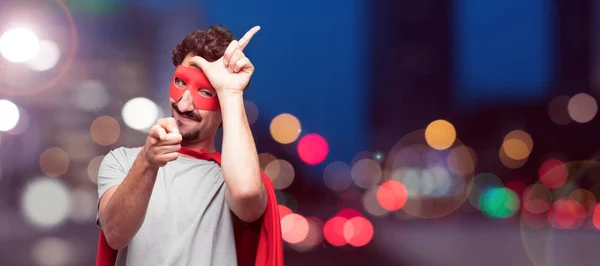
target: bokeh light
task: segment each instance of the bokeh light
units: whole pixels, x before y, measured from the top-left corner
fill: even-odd
[[[466,146],[458,146],[451,149],[448,155],[447,161],[448,169],[454,174],[464,176],[470,175],[474,173],[477,164],[476,153],[470,148]]]
[[[32,59],[38,51],[40,43],[38,38],[34,32],[25,28],[17,28],[6,31],[0,38],[0,54],[9,61],[16,63],[21,63]]]
[[[360,247],[365,245],[369,243],[372,239],[374,232],[373,226],[370,221],[363,217],[357,216],[359,217],[354,217],[346,221],[343,228],[343,235],[346,242],[352,246],[356,247]]]
[[[579,123],[585,123],[591,121],[596,115],[598,110],[598,106],[597,102],[591,95],[584,93],[580,93],[573,96],[570,100],[568,104],[568,111],[571,118],[575,121]]]
[[[292,213],[285,216],[281,219],[281,223],[282,237],[286,242],[293,244],[299,243],[305,240],[308,235],[309,231],[309,224],[306,218],[296,213]]]
[[[55,42],[48,40],[43,40],[39,42],[39,48],[33,58],[26,62],[30,69],[41,72],[46,71],[53,68],[58,62],[60,58],[60,51],[58,46]]]
[[[503,181],[497,176],[491,173],[480,173],[473,178],[467,185],[466,190],[469,203],[475,208],[483,211],[480,199],[484,196],[485,192],[491,189],[498,188],[502,188],[504,185]]]
[[[76,258],[77,251],[75,246],[71,243],[63,239],[56,237],[45,237],[40,239],[35,242],[30,250],[31,256],[37,265],[49,266],[53,266],[72,265]]]
[[[368,213],[373,216],[384,216],[390,213],[389,212],[389,211],[382,207],[380,203],[378,201],[378,195],[379,187],[375,187],[364,192],[362,196],[362,202],[364,210]]]
[[[574,229],[580,227],[583,223],[585,219],[586,215],[585,210],[581,204],[574,200],[564,199],[559,199],[554,202],[548,214],[548,220],[553,227],[559,229]]]
[[[297,251],[301,252],[305,252],[310,250],[320,244],[323,240],[323,225],[324,227],[323,221],[316,217],[306,217],[309,225],[309,229],[308,234],[304,241],[290,246]]]
[[[293,211],[291,209],[284,205],[279,204],[278,206],[278,210],[280,218],[281,219],[282,219],[286,216],[293,213]]]
[[[260,153],[258,156],[260,168],[261,168],[261,171],[265,171],[267,165],[271,162],[278,159],[275,156],[269,153]]]
[[[4,119],[10,120],[11,118],[17,121],[15,126],[11,129],[5,132],[11,135],[20,135],[25,133],[28,132],[29,127],[32,121],[32,117],[29,114],[26,109],[17,106],[18,110],[18,117],[15,119],[14,112],[12,112],[7,115],[10,115]],[[1,118],[0,118],[1,121],[3,119]]]
[[[557,159],[549,159],[542,163],[539,169],[538,174],[540,182],[549,188],[558,188],[564,185],[567,180],[569,173],[568,169],[565,163]]]
[[[247,118],[249,125],[253,125],[258,119],[259,115],[259,110],[257,105],[251,101],[247,100],[244,100],[244,105]]]
[[[566,125],[572,122],[571,118],[568,111],[568,105],[571,97],[565,96],[555,96],[549,104],[548,110],[548,114],[550,118],[555,124],[560,125]]]
[[[23,192],[21,202],[21,207],[24,214],[28,221],[34,225],[43,228],[49,228],[54,227],[64,222],[70,212],[71,202],[71,196],[69,191],[62,182],[56,179],[48,178],[38,178],[29,183]]]
[[[94,184],[97,184],[98,180],[98,178],[99,168],[104,157],[105,156],[96,156],[88,163],[87,172],[90,179]]]
[[[327,141],[321,136],[313,133],[303,136],[298,143],[297,151],[299,156],[301,160],[307,164],[312,165],[319,164],[325,160],[327,156],[329,151],[329,147]]]
[[[327,166],[324,170],[323,175],[325,185],[330,189],[337,192],[341,192],[346,190],[352,185],[351,168],[349,165],[340,161],[334,161]]]
[[[524,159],[518,160],[516,160],[510,157],[505,153],[505,150],[502,146],[499,150],[499,154],[498,155],[501,163],[506,167],[510,169],[517,169],[523,166],[527,163],[528,159],[528,157]]]
[[[595,208],[598,203],[596,199],[596,197],[591,191],[583,189],[578,189],[574,191],[569,195],[568,199],[573,200],[581,204],[585,211],[587,216],[592,216]]]
[[[124,121],[126,125],[135,130],[144,131],[148,129],[155,124],[159,117],[159,109],[156,104],[152,101],[146,98],[142,97],[138,97],[130,100],[123,106],[122,112],[122,116]]]
[[[39,163],[41,171],[48,176],[52,177],[56,177],[64,175],[66,173],[70,163],[70,158],[66,151],[60,148],[56,147],[51,147],[42,152],[39,159]]]
[[[600,204],[598,204],[594,209],[593,215],[592,218],[593,225],[598,229],[600,229]]]
[[[527,158],[530,154],[533,148],[533,140],[529,134],[521,130],[515,130],[510,132],[505,136],[502,148],[504,152],[510,159],[517,160],[522,160]]]
[[[444,150],[452,146],[456,139],[456,131],[453,125],[449,122],[445,120],[437,120],[430,123],[427,127],[425,131],[425,138],[429,146],[435,149],[440,150]]]
[[[519,197],[513,190],[506,188],[490,188],[485,190],[481,196],[479,205],[482,211],[487,215],[491,217],[503,219],[513,216],[518,210],[520,206],[520,202]]]
[[[92,123],[90,127],[90,134],[93,141],[100,145],[107,146],[114,144],[118,139],[120,135],[120,126],[118,122],[115,118],[108,116],[102,116],[95,119]]]
[[[2,99],[0,102],[0,131],[7,131],[11,130],[16,127],[19,121],[20,115],[19,108],[12,102],[8,100]]]
[[[373,187],[379,183],[382,177],[382,170],[380,165],[377,161],[370,159],[361,159],[352,166],[351,171],[351,175],[352,179],[357,186],[361,188],[368,189]]]
[[[383,172],[383,181],[394,180],[403,184],[407,192],[407,201],[400,211],[393,212],[397,216],[409,219],[421,218],[430,219],[435,219],[447,216],[459,209],[467,199],[465,186],[474,177],[469,168],[476,163],[468,148],[456,137],[451,144],[454,148],[463,147],[465,148],[455,149],[440,150],[432,148],[427,142],[425,133],[426,129],[420,129],[406,135],[396,142],[388,154]],[[374,207],[369,213],[373,210],[379,214]],[[465,163],[458,161],[465,159]]]
[[[96,112],[100,111],[105,108],[108,104],[110,100],[107,89],[103,83],[99,81],[93,80],[86,80],[79,85],[76,91],[73,96],[73,100],[75,105],[82,110]]]
[[[288,162],[284,160],[274,160],[269,163],[266,167],[264,172],[272,181],[274,188],[279,190],[284,189],[290,186],[293,181],[295,176],[295,172],[293,166]]]
[[[540,214],[545,212],[549,210],[551,205],[552,199],[552,194],[550,190],[545,186],[541,184],[537,183],[527,188],[523,194],[523,207],[529,212],[533,214]]]
[[[348,219],[339,216],[335,216],[327,221],[324,226],[323,230],[324,234],[324,238],[325,238],[327,242],[334,246],[343,246],[349,243],[345,238],[344,233],[344,228],[346,223]]]
[[[274,140],[282,144],[289,144],[297,140],[301,132],[301,126],[300,122],[296,117],[288,113],[284,113],[277,116],[271,121],[270,128],[270,132]]]
[[[395,211],[401,209],[405,205],[408,198],[406,187],[401,183],[395,180],[388,180],[381,185],[377,191],[377,199],[379,204],[385,209],[389,211]]]

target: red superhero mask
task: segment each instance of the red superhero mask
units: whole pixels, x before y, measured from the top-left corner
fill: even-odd
[[[188,67],[180,65],[176,68],[174,76],[171,83],[170,92],[170,96],[173,100],[178,101],[180,100],[186,90],[189,90],[193,98],[194,105],[198,109],[212,111],[220,110],[220,104],[215,90],[210,83],[208,79],[201,70],[193,67]]]

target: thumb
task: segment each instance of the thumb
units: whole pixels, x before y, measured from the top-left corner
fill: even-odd
[[[198,56],[195,56],[190,59],[190,64],[195,65],[203,71],[205,71],[208,66],[210,63],[202,57]]]

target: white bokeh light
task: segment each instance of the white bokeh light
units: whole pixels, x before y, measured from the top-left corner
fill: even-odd
[[[33,58],[36,54],[40,46],[39,40],[35,33],[28,29],[24,28],[17,28],[6,31],[0,38],[0,54],[9,61],[16,63],[20,63],[25,62]]]
[[[27,185],[22,195],[21,206],[23,212],[28,221],[37,226],[44,228],[50,228],[58,225],[65,220],[70,211],[71,205],[71,198],[69,190],[59,180],[51,178],[44,177],[36,179]]]
[[[0,131],[8,131],[13,129],[19,122],[20,114],[18,107],[13,103],[11,101],[2,99],[0,102]]]
[[[90,111],[99,111],[106,107],[109,102],[109,96],[107,90],[105,86],[102,82],[94,80],[85,80],[79,87],[74,96],[75,105],[79,108],[83,110]]]
[[[144,131],[150,128],[157,120],[159,116],[159,109],[157,105],[152,101],[146,98],[142,97],[138,97],[130,100],[123,106],[122,112],[122,116],[124,121],[126,125],[135,130]]]
[[[46,71],[54,67],[58,63],[60,56],[60,50],[57,44],[52,41],[48,40],[43,40],[39,42],[39,48],[36,54],[26,63],[32,70],[41,72]]]

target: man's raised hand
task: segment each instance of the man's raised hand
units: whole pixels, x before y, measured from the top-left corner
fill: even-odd
[[[243,51],[255,34],[260,30],[260,26],[255,26],[246,33],[239,41],[235,40],[231,42],[225,52],[223,57],[213,62],[209,62],[199,56],[193,57],[190,62],[200,68],[205,74],[217,92],[218,93],[225,92],[242,93],[248,84],[254,71],[254,67],[250,60],[245,55]]]

